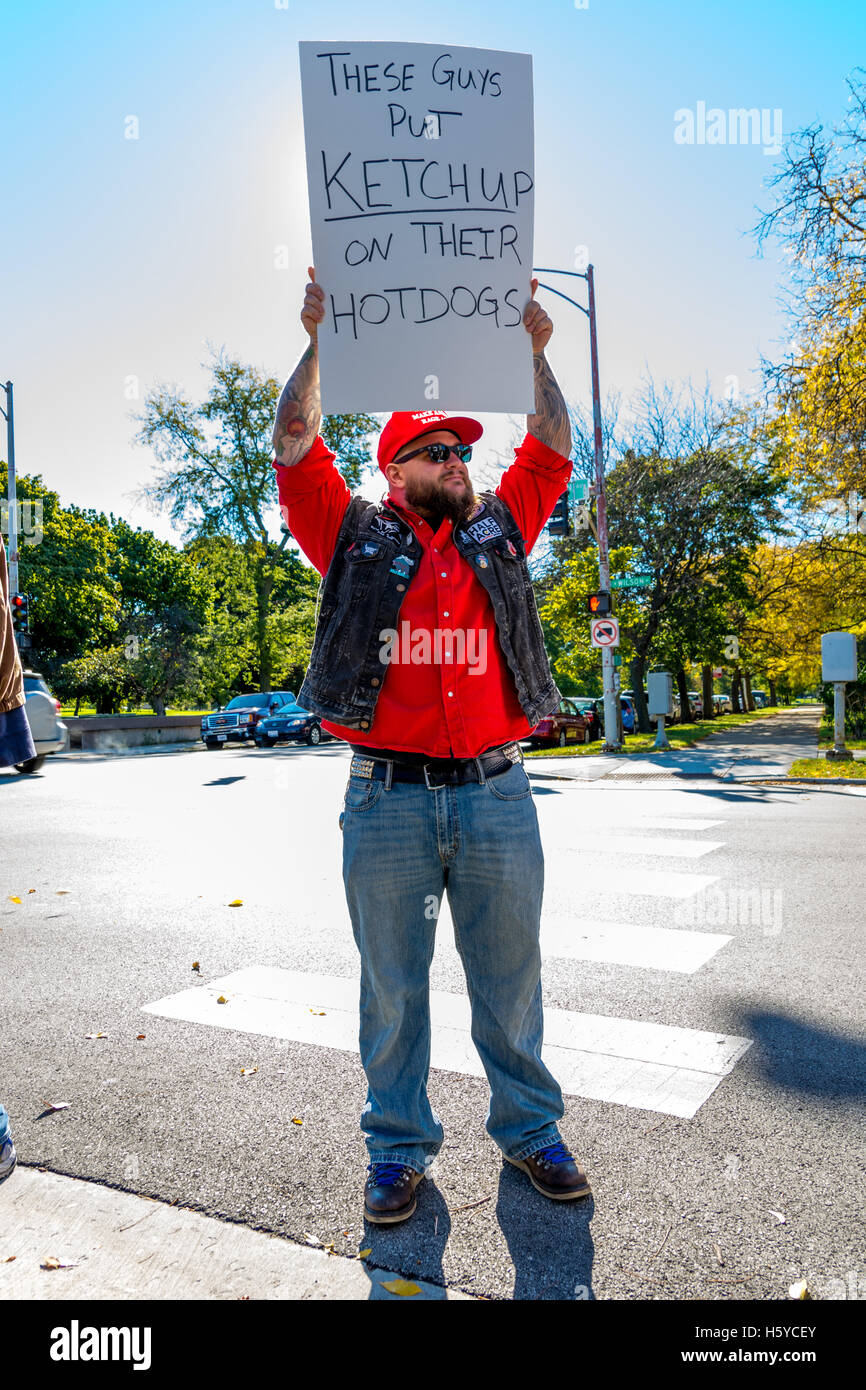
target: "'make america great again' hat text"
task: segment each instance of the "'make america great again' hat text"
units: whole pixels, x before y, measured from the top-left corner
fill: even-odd
[[[471,444],[478,440],[483,432],[483,426],[472,417],[452,416],[440,411],[422,411],[418,412],[394,412],[380,434],[376,459],[382,472],[408,442],[433,431],[452,430],[463,444]]]

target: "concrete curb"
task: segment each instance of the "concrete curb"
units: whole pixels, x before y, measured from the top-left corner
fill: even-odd
[[[461,1291],[367,1265],[361,1259],[329,1254],[327,1250],[101,1184],[32,1167],[19,1165],[0,1189],[0,1295],[8,1305],[10,1300],[208,1300],[429,1301],[485,1301]],[[407,1278],[419,1292],[404,1297],[382,1287],[395,1278]],[[43,1269],[43,1263],[53,1256],[68,1267]],[[364,1245],[364,1221],[359,1211],[358,1238]]]

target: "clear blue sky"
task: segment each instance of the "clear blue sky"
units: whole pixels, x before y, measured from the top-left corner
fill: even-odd
[[[660,379],[708,378],[719,395],[732,374],[746,389],[759,356],[788,338],[777,302],[782,263],[774,254],[761,261],[750,233],[776,159],[755,145],[676,144],[674,113],[684,107],[780,109],[784,134],[816,119],[832,125],[847,107],[846,77],[866,47],[866,9],[861,0],[700,0],[592,0],[581,10],[570,0],[419,3],[276,0],[150,0],[145,4],[48,2],[5,9],[2,48],[3,184],[0,377],[16,383],[16,456],[20,472],[39,473],[64,501],[113,511],[171,538],[169,523],[132,504],[131,492],[151,476],[152,456],[132,443],[130,377],[143,393],[158,381],[181,383],[193,396],[202,390],[208,341],[285,378],[305,344],[298,317],[310,251],[297,48],[298,40],[396,39],[530,52],[534,61],[536,153],[535,264],[573,267],[575,246],[588,245],[598,283],[602,388],[630,395],[646,368]],[[548,354],[568,398],[587,401],[589,387],[585,319],[560,300],[547,299],[557,329]],[[491,443],[504,445],[509,431],[504,417],[485,417]],[[289,245],[291,268],[274,269],[274,247]],[[139,140],[123,138],[129,115],[139,118]]]

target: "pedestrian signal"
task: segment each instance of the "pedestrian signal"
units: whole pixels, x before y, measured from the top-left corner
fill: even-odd
[[[564,492],[558,499],[550,518],[547,527],[550,536],[566,536],[571,534],[568,493]]]
[[[587,611],[594,616],[609,616],[612,612],[612,597],[610,592],[606,591],[601,591],[587,596]]]

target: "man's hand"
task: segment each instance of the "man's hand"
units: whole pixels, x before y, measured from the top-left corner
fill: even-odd
[[[527,330],[532,336],[532,346],[533,354],[542,353],[552,335],[553,329],[552,321],[540,304],[532,297],[524,312],[523,322]],[[531,293],[533,297],[538,287],[538,279],[531,279]]]
[[[325,293],[321,286],[315,283],[315,272],[314,267],[307,267],[310,280],[306,287],[306,294],[301,314],[301,320],[304,327],[313,342],[317,342],[317,325],[325,319]]]

